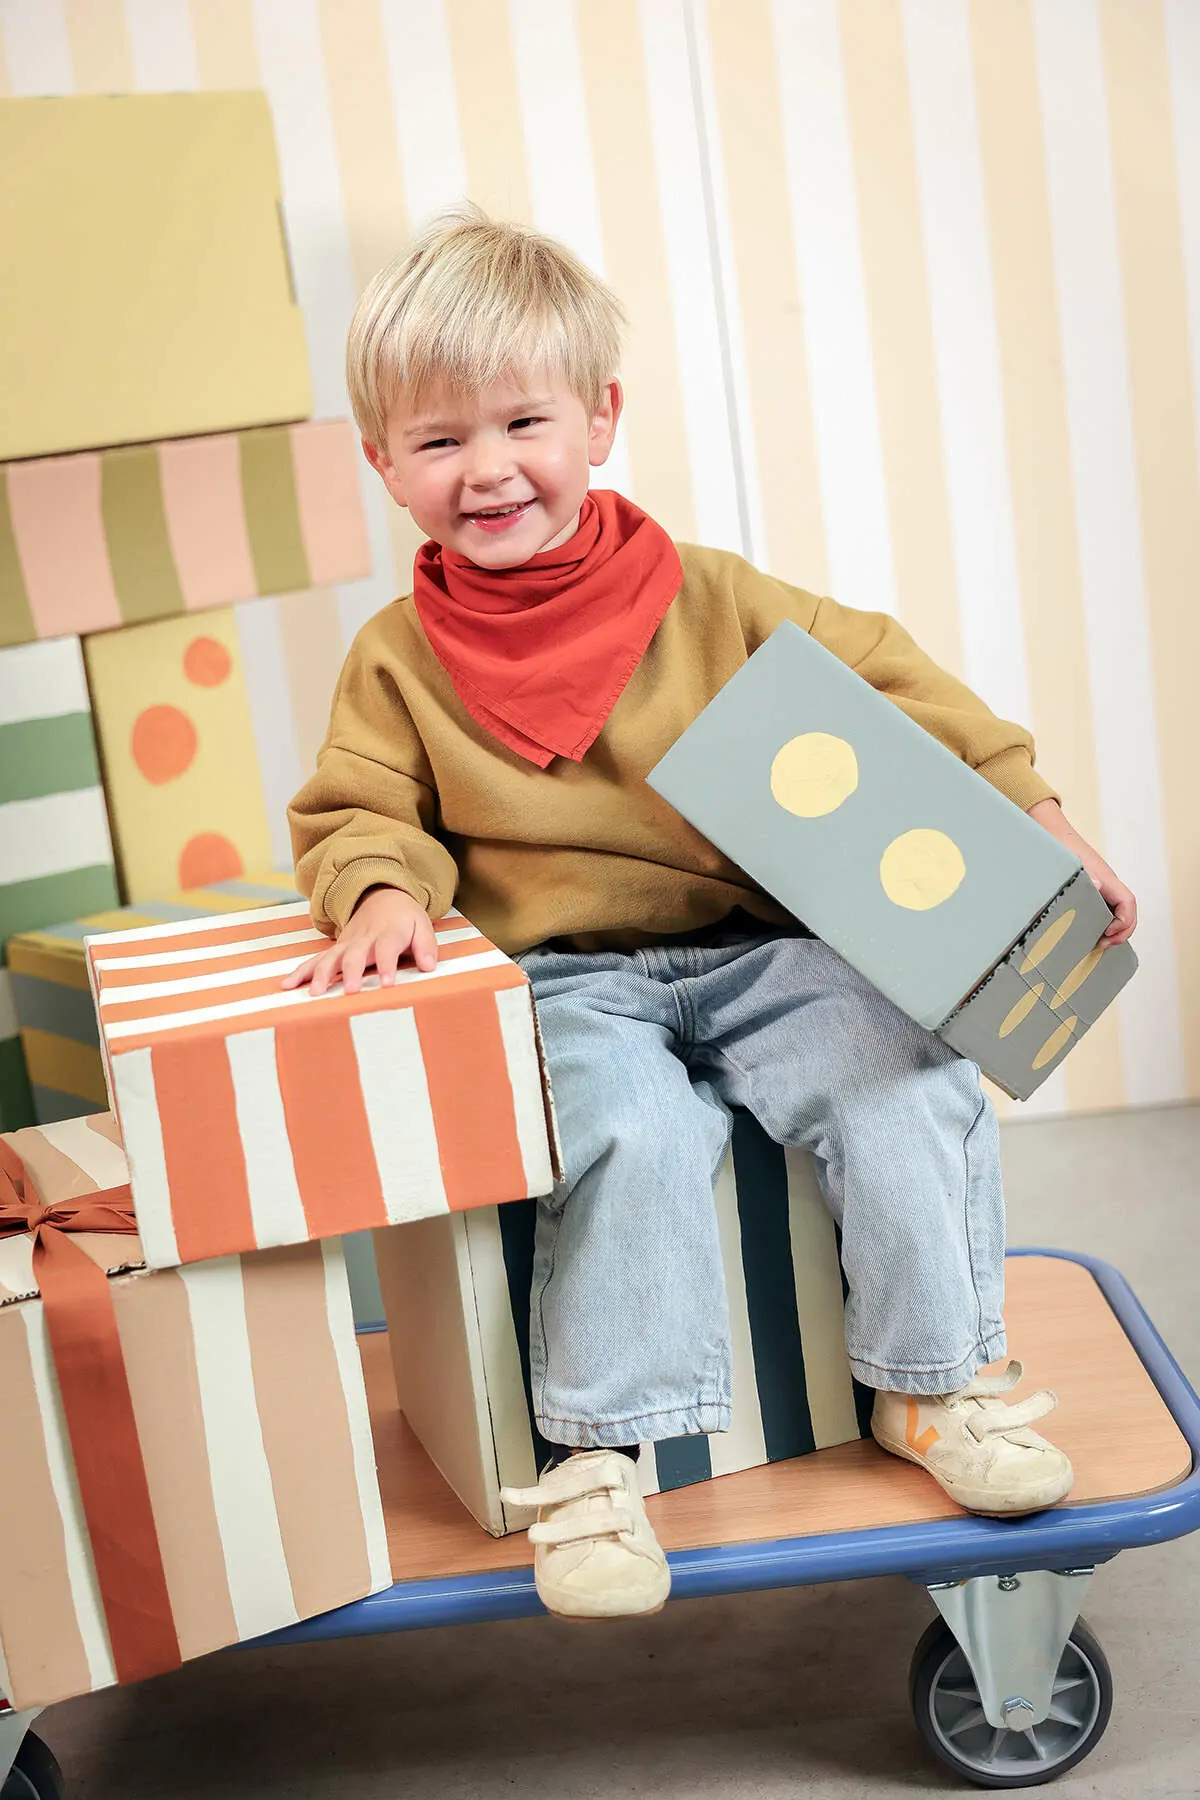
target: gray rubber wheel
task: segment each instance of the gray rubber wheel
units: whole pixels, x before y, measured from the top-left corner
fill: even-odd
[[[1025,1731],[993,1728],[984,1716],[970,1665],[949,1628],[940,1617],[931,1624],[916,1647],[910,1673],[910,1699],[918,1728],[934,1756],[961,1778],[985,1789],[1025,1788],[1053,1781],[1083,1760],[1097,1744],[1109,1721],[1112,1703],[1112,1680],[1108,1662],[1095,1636],[1082,1620],[1078,1621],[1065,1648],[1055,1679],[1052,1711],[1045,1722]]]
[[[46,1744],[32,1732],[27,1732],[7,1778],[0,1790],[0,1800],[64,1800],[65,1789],[62,1774],[56,1759]]]

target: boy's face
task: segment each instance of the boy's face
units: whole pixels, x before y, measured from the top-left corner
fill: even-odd
[[[364,442],[364,451],[394,498],[431,539],[484,568],[503,569],[518,566],[540,552],[561,545],[573,535],[589,484],[589,468],[606,462],[623,402],[619,381],[611,380],[594,415],[572,391],[541,373],[498,382],[476,394],[464,396],[447,389],[432,390],[414,410],[402,391],[389,415],[386,454]]]

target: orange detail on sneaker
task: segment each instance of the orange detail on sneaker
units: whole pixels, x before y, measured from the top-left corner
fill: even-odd
[[[906,1443],[917,1455],[924,1456],[932,1446],[940,1441],[940,1434],[932,1424],[918,1436],[917,1431],[920,1418],[919,1401],[915,1398],[910,1396],[907,1403],[906,1416]]]

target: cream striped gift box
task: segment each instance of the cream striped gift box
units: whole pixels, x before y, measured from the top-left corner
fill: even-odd
[[[454,909],[435,924],[440,958],[433,972],[402,966],[393,987],[370,975],[357,995],[281,989],[281,977],[326,945],[303,902],[246,913],[91,936],[85,944],[112,1100],[122,1128],[146,1262],[160,1268],[547,1193],[559,1167],[553,1119],[528,980],[518,967]]]
[[[844,1342],[844,1296],[837,1235],[807,1154],[781,1149],[745,1114],[735,1114],[732,1146],[714,1189],[730,1314],[734,1385],[730,1431],[643,1445],[638,1467],[644,1493],[663,1491],[840,1444],[866,1434],[871,1396],[851,1378]],[[475,1211],[459,1217],[424,1220],[402,1232],[376,1231],[375,1248],[401,1409],[432,1460],[476,1520],[496,1536],[525,1527],[529,1515],[501,1504],[500,1487],[531,1485],[549,1453],[533,1422],[529,1393],[529,1320],[535,1208],[530,1204]]]
[[[224,1259],[179,1271],[147,1272],[136,1237],[91,1234],[74,1237],[108,1271],[115,1312],[175,1634],[183,1661],[292,1623],[388,1587],[391,1577],[365,1394],[341,1249],[335,1241]],[[4,1452],[0,1459],[0,1691],[19,1710],[114,1684],[116,1669],[27,1234],[0,1238],[0,1391],[3,1395]],[[112,1117],[95,1115],[8,1135],[43,1205],[77,1201],[128,1179]]]

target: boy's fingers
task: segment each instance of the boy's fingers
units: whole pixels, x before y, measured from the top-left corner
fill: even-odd
[[[432,921],[426,916],[422,916],[415,924],[412,941],[412,950],[413,958],[418,968],[425,971],[431,970],[437,965],[438,955],[436,935]]]
[[[338,970],[343,952],[341,945],[334,945],[317,959],[311,982],[311,990],[314,995],[320,995],[327,991]]]
[[[406,947],[401,933],[389,932],[380,936],[375,945],[375,965],[382,986],[389,986],[394,984],[398,963]]]
[[[283,978],[281,985],[286,989],[295,988],[311,980],[321,960],[320,955],[309,958],[297,968]]]
[[[357,993],[361,987],[363,974],[371,958],[374,943],[369,939],[355,940],[344,949],[342,956],[342,979],[343,991],[347,994]]]

